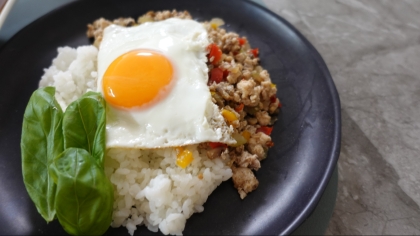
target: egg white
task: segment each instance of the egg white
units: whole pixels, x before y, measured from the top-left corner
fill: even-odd
[[[190,20],[172,18],[164,21],[146,23],[136,26],[127,28],[115,25],[110,25],[105,29],[98,55],[98,91],[103,93],[102,88],[102,79],[107,67],[119,56],[134,49],[148,49],[158,51],[167,57],[172,63],[176,73],[176,77],[168,94],[158,102],[146,107],[134,109],[125,109],[107,106],[107,122],[106,127],[107,147],[142,148],[155,148],[187,145],[205,142],[237,143],[231,137],[234,128],[228,126],[221,115],[217,106],[212,103],[209,89],[207,85],[208,75],[206,48],[209,43],[207,32],[200,23]]]

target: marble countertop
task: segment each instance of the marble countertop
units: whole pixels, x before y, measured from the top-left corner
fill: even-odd
[[[325,0],[256,0],[290,22],[316,47],[326,62],[339,92],[342,109],[342,138],[340,158],[338,162],[339,179],[336,206],[326,235],[420,234],[420,87],[420,1],[416,0],[385,1]],[[3,31],[0,38],[0,44],[29,22],[20,21],[22,25],[14,25]],[[45,0],[55,7],[74,0]],[[38,12],[28,12],[28,14],[41,14]],[[23,4],[21,0],[15,4]]]
[[[313,1],[297,0],[263,0],[267,7],[293,24],[320,52],[329,68],[340,95],[342,110],[342,138],[340,158],[338,162],[339,179],[336,206],[327,233],[334,235],[347,235],[420,234],[420,16],[420,1],[393,1],[319,0]]]

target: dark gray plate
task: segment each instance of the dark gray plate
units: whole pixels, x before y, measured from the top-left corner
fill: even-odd
[[[37,87],[44,68],[48,67],[55,56],[57,47],[67,45],[73,47],[90,43],[85,35],[86,24],[100,17],[111,19],[123,16],[136,17],[150,10],[176,9],[189,11],[198,20],[209,20],[214,17],[223,18],[227,24],[226,29],[247,36],[252,46],[259,48],[263,66],[269,71],[278,88],[278,96],[284,104],[273,132],[274,148],[270,149],[268,158],[263,161],[261,170],[256,173],[260,186],[244,200],[240,199],[231,181],[224,182],[208,199],[203,213],[193,215],[187,222],[184,234],[207,234],[211,235],[230,234],[288,234],[301,224],[315,207],[329,179],[338,159],[340,142],[340,104],[337,92],[326,66],[321,57],[311,44],[287,22],[273,13],[251,2],[235,0],[195,1],[188,0],[168,1],[163,0],[145,1],[134,1],[80,1],[69,4],[40,18],[19,32],[0,49],[0,234],[65,234],[57,220],[47,225],[37,211],[27,193],[22,180],[20,152],[20,141],[21,127],[24,110],[31,94]],[[110,229],[107,234],[127,234],[126,228]],[[135,234],[150,234],[144,227],[140,227]]]

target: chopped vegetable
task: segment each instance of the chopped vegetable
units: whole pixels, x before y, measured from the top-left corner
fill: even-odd
[[[218,46],[215,44],[213,43],[208,46],[209,53],[208,57],[211,64],[215,65],[221,60],[222,56],[222,52]]]
[[[185,168],[194,160],[192,152],[188,150],[181,147],[178,148],[178,153],[176,163],[179,167],[184,168]]]
[[[224,71],[220,68],[213,68],[210,72],[210,83],[217,82],[215,83],[219,83],[223,81],[224,73]]]
[[[22,171],[24,183],[28,193],[42,217],[48,222],[52,221],[55,217],[56,211],[54,206],[56,190],[56,186],[49,173],[49,168],[55,157],[59,155],[64,150],[63,143],[63,134],[61,131],[63,113],[60,106],[54,97],[55,91],[55,87],[47,87],[36,90],[32,95],[26,108],[24,115],[21,140]]]
[[[264,70],[263,69],[260,65],[259,65],[255,67],[255,70],[259,73]]]
[[[262,126],[255,131],[257,132],[262,132],[266,134],[266,135],[270,135],[273,129],[273,127],[263,126]]]
[[[238,147],[245,144],[246,142],[247,144],[247,139],[242,135],[237,133],[233,133],[232,135],[232,139],[233,138],[235,139],[237,143],[235,144],[229,145],[233,147]]]
[[[254,57],[258,57],[259,53],[259,49],[257,48],[253,49],[251,49],[250,52],[252,53]]]
[[[251,133],[249,131],[245,130],[242,132],[242,135],[247,141],[248,142],[251,136]]]
[[[246,112],[252,115],[253,115],[257,114],[255,113],[259,111],[257,107],[255,107],[245,106],[244,109]]]
[[[261,76],[259,74],[256,70],[253,70],[251,73],[252,78],[256,81],[259,82],[263,81],[261,80]]]
[[[223,70],[223,79],[226,79],[229,74],[229,71],[227,70]]]
[[[213,18],[213,20],[212,18],[210,22],[209,22],[211,27],[214,29],[216,29],[220,26],[224,25],[226,23],[220,18]]]
[[[243,110],[244,106],[244,104],[243,103],[239,104],[236,108],[235,106],[235,111],[240,112]]]
[[[211,148],[226,147],[227,147],[227,145],[223,143],[217,142],[210,142],[208,143]]]
[[[240,45],[242,46],[243,45],[246,43],[246,39],[244,38],[238,38],[239,44]]]
[[[267,142],[266,146],[267,144],[267,147],[273,147],[274,145],[275,144],[271,141]]]
[[[222,109],[221,112],[222,116],[229,122],[227,123],[230,123],[234,121],[238,120],[238,118],[234,112],[233,114],[233,112],[226,109]]]
[[[274,95],[270,97],[270,101],[271,103],[275,103],[277,99],[275,95]]]
[[[211,92],[212,97],[216,100],[217,104],[221,104],[220,105],[224,104],[224,100],[219,94],[215,92]]]

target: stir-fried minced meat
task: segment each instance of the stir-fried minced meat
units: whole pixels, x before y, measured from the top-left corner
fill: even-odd
[[[259,183],[251,169],[242,167],[232,167],[233,174],[232,177],[234,183],[235,189],[236,187],[238,191],[241,198],[242,199],[246,197],[248,193],[254,190],[258,187]]]
[[[266,151],[268,148],[267,144],[270,142],[271,142],[271,137],[268,135],[262,132],[258,132],[258,133],[253,134],[249,140],[247,147],[247,150],[251,153],[257,155],[259,160],[265,159],[266,155]]]
[[[220,154],[226,158],[227,153],[233,161],[232,164],[234,186],[238,189],[239,195],[243,198],[258,186],[258,182],[252,170],[257,171],[260,167],[260,161],[266,158],[268,149],[273,145],[270,135],[271,129],[259,129],[273,125],[274,117],[278,112],[281,105],[279,100],[276,96],[277,88],[271,81],[269,73],[259,65],[258,49],[252,49],[249,43],[245,37],[240,37],[237,33],[227,32],[224,28],[216,27],[210,21],[205,24],[209,33],[210,40],[220,48],[223,53],[220,62],[209,61],[209,86],[213,96],[213,101],[222,109],[233,108],[239,115],[238,117],[239,125],[233,127],[237,136],[241,135],[246,138],[246,143],[241,143],[240,147],[228,147]],[[215,68],[221,68],[226,74],[220,82],[217,78],[212,78],[211,70]],[[240,136],[238,142],[243,142]]]
[[[242,151],[242,153],[238,156],[236,156],[235,161],[236,165],[240,167],[243,167],[255,170],[257,170],[261,167],[260,162],[257,155],[253,154],[250,154],[250,153],[246,151]]]
[[[261,165],[260,161],[266,158],[268,149],[274,145],[270,136],[273,123],[281,105],[280,101],[276,96],[277,88],[271,81],[270,74],[259,65],[259,53],[257,48],[252,48],[246,38],[232,32],[227,32],[221,26],[221,19],[202,23],[208,32],[210,42],[208,59],[209,77],[209,86],[212,96],[212,100],[220,109],[238,119],[227,122],[235,131],[233,136],[239,144],[232,146],[214,143],[201,144],[200,148],[205,149],[207,155],[210,159],[221,158],[229,163],[233,172],[233,181],[242,199],[250,192],[257,188],[258,182],[253,171],[257,171]],[[151,11],[139,17],[136,22],[133,18],[121,18],[111,21],[101,18],[88,25],[87,36],[94,39],[94,45],[98,47],[102,39],[103,30],[112,23],[124,26],[131,26],[149,22],[164,20],[173,17],[185,19],[192,19],[188,11]]]

